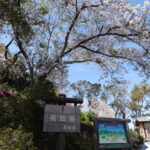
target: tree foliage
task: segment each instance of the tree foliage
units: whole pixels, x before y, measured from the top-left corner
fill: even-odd
[[[103,99],[112,106],[115,111],[116,115],[116,117],[120,117],[124,118],[128,117],[126,115],[128,114],[129,106],[129,96],[127,91],[128,87],[128,83],[127,81],[120,78],[113,78],[112,80],[105,83],[104,86],[102,95],[102,99]]]
[[[10,128],[6,128],[8,129],[0,129],[0,149],[3,150],[36,150],[36,149],[33,144],[33,137],[32,133],[28,133],[24,131],[24,130],[20,128],[15,130]]]
[[[131,92],[131,97],[130,108],[132,112],[132,117],[138,117],[142,115],[146,114],[146,110],[150,107],[149,103],[150,89],[150,85],[148,83],[142,82],[138,85],[135,85]]]
[[[95,114],[91,112],[82,112],[81,110],[80,114],[80,118],[82,123],[87,124],[87,125],[92,124],[92,121],[89,119],[95,115]]]
[[[62,1],[64,0],[52,1],[42,0],[36,1],[31,0],[29,1],[21,1],[1,1],[2,13],[0,20],[2,22],[1,31],[2,32],[1,37],[5,35],[11,40],[8,43],[4,42],[5,46],[5,59],[7,59],[7,53],[11,53],[12,60],[16,60],[20,57],[23,64],[25,64],[29,73],[30,79],[33,82],[40,78],[46,78],[51,75],[53,71],[58,71],[66,65],[74,63],[93,62],[99,65],[103,73],[110,74],[114,74],[122,72],[129,66],[133,69],[148,76],[150,72],[149,51],[150,36],[149,21],[149,2],[145,1],[143,6],[138,5],[132,6],[125,0],[115,1],[117,0],[82,0],[84,1],[76,0]],[[16,45],[15,53],[9,45]],[[133,44],[137,45],[135,49]],[[13,61],[14,64],[17,61]]]
[[[1,0],[0,3],[0,37],[1,41],[0,50],[0,84],[4,84],[9,86],[18,93],[20,97],[16,100],[8,98],[1,98],[0,103],[0,124],[1,128],[12,128],[16,131],[21,124],[24,127],[26,131],[32,131],[35,139],[41,134],[43,111],[43,97],[56,94],[55,88],[50,80],[57,83],[66,84],[62,81],[67,77],[67,65],[70,64],[77,63],[92,62],[98,65],[104,75],[123,73],[129,68],[139,71],[141,75],[145,74],[148,78],[150,74],[150,46],[149,9],[149,2],[145,1],[143,6],[138,5],[132,6],[125,0],[116,1],[118,0],[72,0],[37,0],[7,0],[9,1]],[[94,99],[99,96],[101,85],[97,84],[92,84],[84,81],[79,85],[80,89],[75,84],[73,85],[77,91],[78,95],[82,97],[85,96],[90,99]],[[125,110],[126,103],[120,102],[120,94],[117,95],[113,93],[117,98],[118,102],[116,106],[119,104],[120,111]],[[12,134],[17,132],[10,130],[10,134],[9,139],[13,138]],[[83,93],[86,88],[87,93],[83,96]],[[81,145],[77,140],[77,148]],[[19,136],[22,140],[20,133],[25,134],[19,131]],[[121,93],[125,93],[123,89]],[[59,80],[61,75],[63,77]]]
[[[72,93],[73,92],[75,97],[82,98],[80,99],[87,98],[89,100],[95,99],[99,97],[100,96],[101,86],[100,84],[96,83],[92,83],[88,81],[84,80],[83,81],[81,80],[79,81],[71,84]]]

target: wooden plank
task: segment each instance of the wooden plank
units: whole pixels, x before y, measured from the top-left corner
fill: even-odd
[[[50,96],[52,97],[45,97],[44,100],[47,104],[53,104],[51,103],[58,104],[56,103],[61,104],[69,103],[82,104],[83,102],[83,100],[82,99],[72,98],[59,97],[55,96]]]
[[[124,119],[110,118],[96,117],[91,117],[90,120],[92,121],[105,122],[105,121],[110,122],[114,122],[112,121],[119,122],[126,122],[130,123],[132,121],[129,119]]]
[[[64,106],[54,105],[46,105],[45,107],[44,120],[43,131],[46,132],[80,132],[80,109],[77,107]]]

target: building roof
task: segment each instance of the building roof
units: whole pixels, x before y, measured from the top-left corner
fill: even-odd
[[[136,121],[141,122],[149,122],[150,120],[150,116],[142,116],[137,118],[136,117]]]

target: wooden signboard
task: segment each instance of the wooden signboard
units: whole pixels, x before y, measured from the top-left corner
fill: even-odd
[[[46,132],[80,132],[80,112],[79,107],[64,106],[58,105],[52,105],[46,104],[45,107],[44,120],[43,131]]]
[[[121,149],[119,150],[128,149],[132,150],[132,145],[129,134],[128,128],[128,124],[127,124],[130,120],[121,119],[107,118],[99,118],[93,117],[90,119],[94,122],[95,132],[94,134],[95,142],[94,146],[95,144],[94,150],[109,149]]]

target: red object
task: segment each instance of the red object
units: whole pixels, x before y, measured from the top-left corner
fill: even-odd
[[[0,90],[0,96],[5,97],[11,97],[16,98],[18,96],[14,93],[11,93]]]
[[[0,96],[5,96],[4,92],[1,90],[0,91]]]
[[[107,123],[109,124],[105,124],[104,127],[110,126],[114,126],[119,128],[120,126],[118,124],[112,123]]]
[[[9,93],[8,92],[9,96],[13,97],[17,97],[17,95],[13,93]]]

